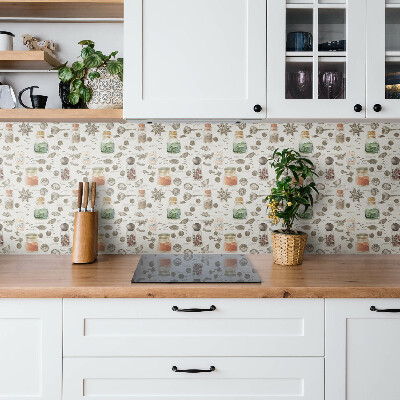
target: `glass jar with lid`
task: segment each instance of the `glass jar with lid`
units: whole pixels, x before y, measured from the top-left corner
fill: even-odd
[[[158,170],[158,185],[163,186],[170,186],[172,181],[170,173],[170,168],[166,167],[160,167]]]
[[[170,234],[166,233],[162,233],[158,235],[158,251],[161,252],[170,252],[172,248],[171,242],[170,239]]]
[[[344,190],[340,189],[338,189],[337,192],[336,209],[340,210],[344,209],[345,204],[344,197]]]
[[[167,218],[175,220],[180,219],[181,215],[181,211],[177,201],[177,197],[170,197],[169,200],[169,205],[167,209]]]
[[[103,139],[100,146],[101,150],[101,152],[107,154],[114,153],[114,150],[115,148],[113,140],[111,138],[111,132],[109,131],[104,131],[103,134]]]
[[[202,174],[201,159],[200,157],[196,157],[194,158],[193,159],[193,179],[196,180],[201,180],[202,178]]]
[[[307,154],[311,154],[313,151],[313,144],[311,141],[309,131],[303,131],[301,134],[301,139],[299,145],[299,152],[302,153]]]
[[[114,219],[115,214],[115,210],[114,209],[111,205],[111,198],[109,197],[103,197],[103,205],[101,211],[101,218],[104,219],[109,220]]]
[[[236,197],[235,200],[235,205],[233,209],[233,218],[236,219],[246,219],[247,217],[247,210],[245,206],[244,205],[243,197]]]
[[[268,241],[267,224],[265,223],[261,223],[259,226],[259,243],[260,247],[264,247],[268,246]]]
[[[6,127],[5,140],[4,138],[5,143],[13,143],[14,139],[13,128],[13,124],[7,122]]]
[[[72,124],[72,135],[71,142],[75,144],[80,143],[80,139],[79,124]]]
[[[368,234],[364,233],[361,233],[356,235],[356,248],[358,252],[369,252],[370,249],[369,240]]]
[[[132,223],[128,223],[126,227],[127,231],[126,237],[127,245],[128,247],[132,247],[136,246],[136,242],[135,225]]]
[[[69,229],[69,224],[67,223],[62,223],[60,226],[61,233],[60,234],[60,243],[62,247],[69,247],[70,245],[70,236],[68,231]]]
[[[61,180],[66,181],[67,181],[70,179],[70,175],[69,162],[69,158],[67,157],[62,157],[60,161],[61,166],[60,170],[60,174]]]
[[[375,154],[379,153],[380,148],[379,144],[376,139],[376,135],[375,131],[369,131],[367,135],[367,140],[365,144],[365,152],[371,154]]]
[[[211,210],[213,205],[212,196],[211,190],[210,189],[206,189],[205,191],[204,198],[204,203],[203,203],[205,211],[206,210]]]
[[[6,189],[6,196],[5,205],[5,209],[10,210],[14,208],[13,195],[13,190],[8,189],[7,191]]]
[[[167,142],[167,153],[174,154],[180,153],[181,149],[181,145],[178,139],[177,135],[177,131],[170,131],[169,134],[169,138]]]
[[[212,133],[212,125],[208,123],[205,125],[203,140],[204,143],[212,143],[213,138]]]
[[[376,201],[375,197],[368,197],[367,202],[367,207],[365,211],[365,218],[368,219],[378,219],[380,215],[379,209],[378,209],[376,205]]]
[[[138,192],[139,199],[138,200],[138,209],[142,210],[146,209],[147,204],[146,201],[145,194],[145,190],[141,189]]]
[[[238,181],[238,179],[236,173],[236,168],[232,167],[228,167],[224,169],[225,173],[224,178],[224,184],[228,186],[233,186],[237,185]]]
[[[356,168],[356,184],[359,186],[367,186],[370,184],[370,180],[369,176],[368,169],[367,167],[358,167],[360,168]]]
[[[229,233],[224,235],[225,239],[224,244],[224,250],[227,252],[236,252],[238,248],[238,246],[236,238],[236,234],[232,233]]]
[[[393,223],[391,227],[392,231],[392,246],[396,247],[400,247],[400,235],[399,231],[400,229],[400,224],[398,223]]]
[[[202,235],[201,230],[201,225],[202,224],[198,223],[193,224],[192,242],[194,247],[199,247],[203,245]]]
[[[244,139],[243,131],[237,131],[235,134],[235,138],[233,144],[233,152],[238,154],[242,154],[246,153],[247,149],[247,144],[245,140]]]
[[[134,181],[136,178],[135,159],[136,158],[131,157],[128,157],[126,162],[127,164],[127,180],[132,181]]]
[[[28,252],[38,252],[39,246],[38,241],[38,237],[36,233],[29,233],[25,235],[25,241],[26,239],[25,246],[25,250]]]
[[[329,156],[330,157],[326,157],[325,162],[326,166],[325,173],[325,179],[328,180],[333,180],[335,179],[334,160],[333,158]]]
[[[399,167],[400,162],[400,158],[398,157],[394,157],[391,159],[392,169],[391,174],[392,180],[396,181],[400,181],[400,165]]]
[[[36,135],[36,139],[34,143],[34,152],[40,154],[44,154],[48,152],[48,144],[45,139],[45,132],[43,131],[38,131]]]
[[[98,185],[104,185],[105,183],[104,167],[95,167],[93,168],[92,169],[92,182],[94,182]]]
[[[336,133],[336,143],[344,143],[345,139],[344,130],[344,125],[342,124],[337,124]]]
[[[43,220],[48,218],[48,210],[45,206],[45,201],[44,197],[37,197],[36,204],[36,206],[34,210],[34,218]]]
[[[145,124],[142,123],[138,125],[138,143],[142,144],[145,143],[146,143],[146,139]]]
[[[260,167],[259,168],[259,179],[263,181],[268,179],[268,170],[267,165],[268,159],[265,157],[261,157],[259,160]]]
[[[25,180],[26,185],[31,186],[37,186],[38,184],[38,177],[37,168],[35,167],[29,167],[25,169],[26,173]]]
[[[278,125],[274,123],[275,124],[271,124],[270,131],[270,138],[269,136],[270,143],[278,143],[279,139],[278,130]]]

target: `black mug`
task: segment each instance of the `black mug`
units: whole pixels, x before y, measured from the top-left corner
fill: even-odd
[[[36,88],[40,88],[37,86],[33,86],[23,89],[19,94],[19,103],[25,108],[41,109],[45,109],[48,97],[47,96],[39,95],[33,95],[33,89]],[[30,89],[30,95],[32,106],[33,107],[29,107],[25,105],[22,101],[22,94],[29,89]]]

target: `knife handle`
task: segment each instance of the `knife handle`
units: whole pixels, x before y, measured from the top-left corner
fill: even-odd
[[[89,189],[89,182],[85,182],[84,186],[83,201],[83,207],[86,212],[87,210],[88,201]]]
[[[91,191],[91,211],[94,211],[95,202],[96,194],[96,182],[92,182]]]
[[[83,187],[83,182],[79,182],[78,185],[78,207],[79,211],[81,211],[82,203]]]

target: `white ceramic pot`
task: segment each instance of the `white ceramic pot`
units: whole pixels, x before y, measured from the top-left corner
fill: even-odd
[[[123,109],[123,84],[118,75],[112,75],[107,71],[106,67],[101,67],[96,69],[91,69],[87,72],[98,71],[101,77],[91,80],[86,78],[84,84],[91,89],[92,95],[91,100],[86,104],[89,109]]]
[[[16,36],[10,32],[4,31],[0,31],[0,51],[12,51],[13,49],[13,38]]]

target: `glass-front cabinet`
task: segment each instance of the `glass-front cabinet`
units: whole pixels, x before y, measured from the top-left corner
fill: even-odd
[[[367,118],[400,118],[400,0],[367,0]]]
[[[366,59],[365,55],[366,43],[365,29],[366,17],[366,0],[268,0],[267,28],[268,29],[267,108],[268,118],[365,118],[365,67]]]

